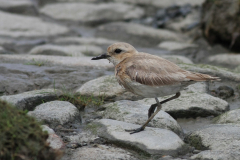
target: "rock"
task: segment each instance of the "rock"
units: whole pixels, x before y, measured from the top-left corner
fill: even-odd
[[[102,61],[93,61],[92,62],[91,57],[72,57],[56,56],[38,55],[30,55],[26,54],[16,55],[1,55],[0,53],[0,59],[4,60],[6,62],[20,62],[24,63],[28,65],[38,65],[38,66],[50,64],[53,65],[59,65],[75,67],[80,66],[92,67],[99,68],[97,67],[107,68],[111,68],[114,66],[107,61],[108,60]]]
[[[34,1],[28,0],[0,0],[0,10],[1,10],[9,12],[24,14],[35,15],[37,13],[37,9],[33,2]]]
[[[39,121],[43,121],[44,123],[49,125],[54,128],[55,127],[58,125],[62,125],[76,121],[77,123],[81,122],[81,119],[80,114],[77,108],[72,104],[66,101],[52,101],[50,102],[44,103],[40,105],[37,106],[34,111],[32,111],[28,112],[28,115],[34,117]]]
[[[238,66],[240,63],[240,55],[236,54],[220,54],[216,55],[208,57],[208,62],[212,64],[215,64],[220,65],[225,67],[229,67],[233,68]]]
[[[162,105],[162,110],[168,113],[175,118],[187,118],[191,117],[195,118],[199,116],[201,117],[205,117],[213,115],[213,116],[217,116],[229,110],[229,106],[227,102],[219,98],[215,97],[212,96],[205,93],[190,92],[190,93],[183,94],[178,98],[174,100],[168,102]],[[156,102],[154,98],[146,98],[142,100],[137,101],[140,103],[149,105],[157,103]],[[165,100],[171,96],[167,96],[165,97],[161,97],[160,96],[159,101]]]
[[[102,107],[107,109],[102,113],[104,119],[111,119],[135,124],[142,125],[147,121],[148,117],[148,110],[150,106],[134,101],[128,101],[124,100],[122,101],[118,101],[113,103],[109,103],[102,106]],[[151,127],[165,129],[171,130],[180,136],[183,136],[183,132],[181,128],[174,118],[173,119],[170,115],[163,111],[160,111],[149,124],[148,126]]]
[[[139,1],[135,0],[115,0],[113,1],[120,2],[124,2],[134,4],[147,5],[147,6],[151,5],[158,8],[164,8],[169,7],[173,5],[177,5],[181,6],[183,5],[190,4],[192,6],[201,6],[203,4],[204,0],[180,0],[182,1],[174,0],[160,0],[162,1],[156,0],[137,0]]]
[[[103,53],[103,50],[99,47],[91,45],[84,45],[80,46],[78,45],[60,46],[56,45],[52,45],[46,44],[48,45],[43,45],[35,47],[29,52],[29,54],[36,55],[54,55],[65,56],[80,57],[85,55],[88,56],[95,56],[99,55]]]
[[[221,79],[221,81],[230,81],[239,82],[240,80],[240,74],[233,72],[228,69],[215,66],[211,65],[201,64],[193,64],[195,65],[189,64],[179,64],[180,67],[186,70],[192,71],[193,72],[197,72],[211,75],[212,76],[220,77]]]
[[[115,143],[117,145],[121,145],[122,147],[126,147],[133,150],[136,149],[139,154],[142,153],[154,155],[171,155],[175,156],[179,154],[179,153],[184,154],[188,149],[188,148],[183,142],[175,133],[168,130],[156,128],[146,127],[144,131],[134,134],[129,134],[129,132],[126,132],[125,129],[131,129],[138,128],[141,126],[129,123],[114,120],[106,119],[102,119],[100,120],[95,122],[98,136],[106,139],[111,142]]]
[[[112,76],[106,76],[100,77],[96,79],[90,81],[82,85],[81,88],[77,89],[77,91],[76,92],[82,95],[89,96],[93,95],[92,96],[96,97],[100,96],[104,96],[105,99],[110,100],[116,101],[119,100],[135,100],[144,98],[127,91],[122,87],[119,85],[114,75],[110,75]]]
[[[240,65],[234,69],[234,72],[239,73],[240,73]]]
[[[15,106],[19,109],[24,110],[32,110],[38,105],[44,102],[47,102],[52,100],[56,100],[59,95],[60,97],[61,93],[59,90],[51,89],[43,89],[41,90],[36,90],[22,93],[14,95],[5,96],[1,96],[0,99],[3,100],[8,101],[6,102],[10,103]]]
[[[199,82],[192,84],[187,87],[183,90],[182,89],[181,94],[193,93],[193,92],[197,93],[195,92],[200,93],[207,93],[208,91],[208,87],[206,83],[207,82]]]
[[[6,50],[2,47],[0,45],[0,54],[11,54],[12,52]]]
[[[113,39],[115,39],[119,41],[125,41],[134,45],[135,44],[139,46],[145,47],[148,46],[154,46],[158,44],[163,41],[183,41],[185,38],[183,36],[168,30],[160,29],[156,29],[142,25],[138,24],[122,22],[112,22],[114,23],[110,23],[102,25],[98,27],[96,32],[96,36],[101,37]]]
[[[144,14],[144,10],[138,7],[130,5],[128,5],[120,3],[102,3],[96,4],[86,3],[76,2],[74,3],[58,3],[45,5],[44,7],[40,9],[40,12],[53,18],[59,20],[65,20],[79,22],[85,24],[96,24],[105,22],[125,20],[139,18],[143,16]]]
[[[49,135],[48,140],[47,138],[47,142],[48,142],[50,147],[54,149],[60,149],[64,147],[64,143],[61,138],[57,135],[54,133],[56,132],[52,131],[54,130],[45,125],[42,125],[42,129],[43,131],[47,131]]]
[[[103,38],[99,38],[85,37],[61,37],[63,38],[58,38],[53,42],[56,44],[66,44],[77,45],[81,44],[88,45],[110,45],[116,42],[118,42],[113,40]]]
[[[229,123],[233,123],[240,124],[240,120],[239,116],[240,112],[240,109],[234,109],[236,110],[232,110],[225,113],[215,118],[215,123],[225,124]]]
[[[239,144],[240,137],[239,133],[240,129],[240,125],[228,124],[219,124],[215,125],[210,125],[196,131],[190,134],[186,137],[186,142],[193,146],[197,149],[205,150],[207,149],[211,151],[205,151],[201,152],[198,154],[190,158],[194,159],[205,159],[207,158],[216,160],[219,159],[234,159],[234,157],[238,157],[240,156],[239,152],[240,142]]]
[[[218,87],[216,91],[216,95],[221,98],[224,99],[234,96],[234,89],[228,86],[221,86],[219,87]]]
[[[18,38],[47,37],[65,34],[70,31],[67,28],[56,24],[45,22],[38,18],[27,16],[23,16],[15,14],[12,14],[0,11],[0,36],[12,37],[13,38]]]
[[[182,63],[193,64],[193,62],[189,59],[183,56],[173,55],[165,55],[161,56],[161,57],[166,59],[174,63],[178,63],[176,64]]]
[[[134,157],[131,153],[124,150],[123,149],[110,146],[101,145],[97,145],[94,147],[86,147],[80,148],[75,150],[72,156],[70,156],[70,159],[73,160],[79,160],[79,158],[89,160],[131,160],[138,160],[138,159]]]
[[[165,41],[161,43],[157,46],[160,48],[165,49],[171,51],[183,50],[186,49],[191,48],[195,48],[198,46],[194,44],[184,43],[177,42],[171,41]]]

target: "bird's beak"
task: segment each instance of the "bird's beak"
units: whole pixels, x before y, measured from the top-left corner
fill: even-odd
[[[104,53],[104,54],[98,56],[91,59],[92,60],[106,59],[111,56],[106,54],[108,53]]]

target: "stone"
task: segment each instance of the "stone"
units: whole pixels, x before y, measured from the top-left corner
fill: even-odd
[[[89,37],[60,37],[62,38],[58,38],[55,40],[54,41],[55,44],[66,44],[77,45],[81,44],[88,45],[106,45],[108,46],[116,42],[118,42],[113,40],[102,38],[97,38],[93,37],[95,38]]]
[[[206,150],[208,151],[203,151],[198,154],[191,157],[193,159],[207,159],[207,158],[215,160],[220,159],[236,159],[240,156],[239,151],[240,145],[239,140],[240,142],[240,137],[239,133],[240,129],[240,125],[232,124],[216,124],[214,125],[209,125],[190,134],[185,138],[187,143],[188,143],[196,148],[197,149]]]
[[[131,153],[120,148],[118,148],[110,146],[101,145],[97,145],[94,147],[85,147],[76,149],[69,159],[74,160],[84,159],[89,160],[131,160],[138,160],[138,158],[135,158]]]
[[[145,104],[142,104],[138,102],[134,101],[130,101],[122,100],[123,101],[118,101],[113,103],[109,103],[102,106],[104,108],[106,108],[102,114],[103,118],[106,119],[111,119],[126,122],[135,124],[142,125],[147,121],[148,117],[148,110],[150,106]],[[183,136],[183,132],[181,128],[174,118],[173,119],[170,115],[163,111],[160,111],[148,125],[150,127],[165,129],[171,130],[177,134],[181,137]]]
[[[229,67],[233,68],[238,66],[240,63],[240,55],[236,54],[220,54],[216,55],[208,57],[208,62],[212,64],[215,64],[220,65],[225,67]]]
[[[215,123],[224,124],[232,123],[239,124],[240,124],[240,120],[239,116],[240,112],[240,109],[234,109],[236,110],[232,110],[225,113],[215,118]]]
[[[4,100],[22,110],[32,110],[38,105],[44,102],[47,102],[52,100],[56,100],[59,95],[60,97],[61,93],[59,90],[51,89],[43,89],[41,90],[36,90],[22,93],[14,95],[2,96],[0,98],[2,100]]]
[[[68,33],[69,31],[66,27],[51,23],[42,21],[41,19],[35,17],[25,16],[14,14],[12,14],[0,11],[0,36],[4,36],[14,38],[28,38],[47,37],[61,35]]]
[[[107,60],[103,61],[92,61],[90,57],[73,57],[57,56],[39,55],[33,55],[23,54],[19,55],[15,54],[7,55],[1,55],[0,53],[0,59],[4,60],[6,62],[20,62],[24,63],[28,65],[45,65],[49,64],[54,65],[59,65],[73,67],[82,66],[100,68],[98,67],[105,68],[113,68],[113,65],[108,62]]]
[[[174,32],[163,29],[157,29],[139,24],[122,22],[111,22],[113,23],[108,23],[100,26],[97,28],[96,35],[97,37],[101,37],[118,40],[119,41],[124,41],[132,44],[135,45],[135,44],[142,47],[154,46],[164,41],[184,41],[186,38],[181,35]]]
[[[74,2],[72,3],[62,3],[48,4],[41,8],[40,11],[41,13],[51,17],[58,20],[65,20],[79,22],[85,24],[96,24],[105,22],[116,21],[117,21],[140,18],[144,15],[144,10],[139,7],[134,6],[132,5],[128,5],[120,3],[101,3],[97,4],[89,3]]]
[[[200,116],[201,117],[205,117],[213,115],[213,116],[217,116],[229,110],[229,107],[228,102],[216,97],[214,97],[205,93],[191,92],[183,94],[178,98],[170,101],[162,105],[162,110],[168,113],[175,118],[187,118],[191,117],[195,118]],[[140,103],[150,105],[155,104],[156,102],[154,98],[146,98],[142,100],[137,101]],[[163,97],[159,97],[159,101],[160,101],[164,100],[172,96],[167,96]]]
[[[78,89],[77,88],[76,93],[87,96],[92,96],[96,97],[100,96],[104,96],[104,99],[109,100],[115,101],[120,100],[135,100],[144,98],[127,91],[121,86],[118,84],[117,80],[114,75],[110,75],[112,76],[105,76],[94,79],[84,84]]]
[[[28,115],[34,117],[39,121],[41,121],[53,128],[57,126],[58,125],[62,125],[76,121],[77,123],[81,122],[81,119],[80,114],[78,110],[74,105],[69,102],[65,101],[53,101],[45,103],[37,106],[34,111],[30,111],[29,110]]]
[[[29,54],[34,55],[54,55],[65,56],[80,57],[85,55],[88,56],[95,56],[99,55],[103,53],[103,50],[99,47],[91,45],[74,45],[62,46],[54,45],[46,44],[48,45],[43,45],[35,47],[29,52]]]
[[[154,155],[171,155],[175,156],[179,154],[179,153],[183,154],[189,149],[179,137],[174,132],[164,129],[146,127],[144,131],[134,134],[129,134],[129,132],[126,132],[125,129],[133,129],[138,128],[141,126],[129,123],[114,120],[106,119],[102,119],[93,123],[97,126],[96,127],[97,133],[99,137],[102,137],[115,144],[124,147],[135,150],[140,154],[141,153],[149,154]]]
[[[28,0],[0,0],[0,10],[1,10],[9,12],[24,14],[35,15],[37,13],[37,9],[33,2],[34,1]]]
[[[64,147],[64,143],[61,138],[57,135],[55,133],[53,130],[53,129],[50,128],[46,125],[42,125],[41,128],[42,126],[42,130],[48,132],[49,136],[47,140],[47,143],[48,141],[50,147],[54,149],[60,149]]]
[[[171,41],[165,41],[161,43],[158,45],[159,48],[167,50],[172,51],[182,50],[190,48],[195,48],[198,46],[194,44],[184,43],[177,42]]]
[[[192,92],[199,93],[207,93],[208,91],[208,87],[206,83],[208,82],[197,82],[188,86],[183,90],[182,89],[181,94],[194,93]]]
[[[2,47],[0,45],[0,54],[11,54],[12,52],[6,50]]]
[[[240,73],[240,65],[234,69],[234,72],[239,73]]]
[[[183,56],[175,55],[162,55],[161,57],[168,60],[169,61],[170,61],[177,64],[181,63],[192,64],[194,63],[188,58]]]
[[[159,0],[161,1],[157,0],[115,0],[113,1],[120,2],[124,2],[134,4],[147,5],[147,6],[151,5],[158,8],[166,8],[174,5],[178,5],[180,6],[184,5],[189,4],[192,6],[201,6],[203,4],[204,0],[180,0],[182,1],[174,0]]]

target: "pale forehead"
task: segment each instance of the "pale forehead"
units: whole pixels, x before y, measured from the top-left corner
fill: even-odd
[[[118,48],[126,49],[126,50],[130,49],[134,49],[135,48],[131,45],[127,43],[122,42],[118,42],[116,43],[115,43],[109,46],[107,50],[110,51],[115,49]]]

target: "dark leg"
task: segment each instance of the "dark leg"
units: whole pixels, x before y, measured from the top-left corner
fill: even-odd
[[[152,114],[153,114],[157,106],[157,102],[156,104],[152,104],[148,111],[148,118],[150,118]],[[180,96],[180,92],[177,92],[175,96],[169,98],[160,102],[160,104],[163,104],[171,100],[178,98]]]
[[[176,94],[176,95],[167,99],[163,101],[159,102],[159,101],[156,97],[155,99],[157,103],[155,105],[154,103],[155,108],[152,107],[153,105],[150,105],[152,106],[148,109],[151,110],[149,109],[153,108],[153,112],[149,118],[141,127],[136,129],[126,130],[124,131],[131,132],[130,134],[132,134],[140,132],[144,130],[147,125],[154,117],[157,113],[161,110],[162,106],[161,104],[165,103],[171,100],[178,98],[180,96],[180,92],[179,92],[177,93]],[[154,111],[157,106],[157,109],[154,113]]]

